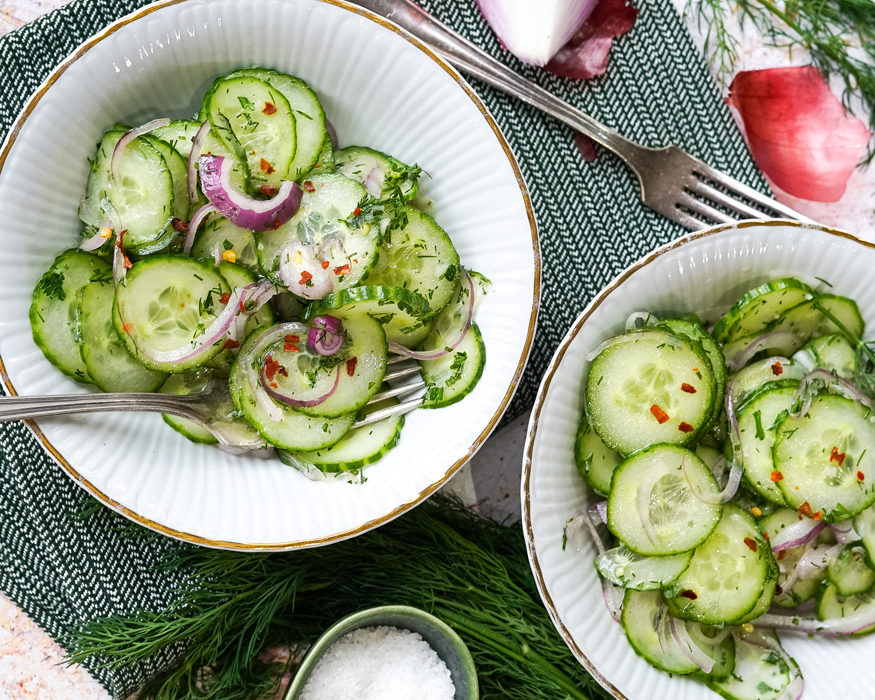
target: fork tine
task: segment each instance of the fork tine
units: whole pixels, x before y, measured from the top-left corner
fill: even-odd
[[[425,380],[419,379],[418,381],[394,387],[378,392],[372,396],[367,405],[372,405],[380,401],[412,392],[425,386]]]
[[[743,197],[757,204],[766,210],[758,215],[773,218],[774,212],[784,217],[810,223],[811,220],[793,209],[774,200],[762,194],[756,190],[717,170],[698,160],[695,173],[725,188],[735,194]]]
[[[737,199],[732,198],[703,180],[695,178],[687,186],[688,190],[704,198],[714,201],[723,206],[737,213],[743,218],[758,219],[766,216],[762,211],[756,209]]]
[[[663,215],[679,223],[690,231],[697,231],[709,227],[709,223],[700,220],[676,206],[670,209],[666,208],[657,210]]]
[[[407,401],[380,409],[367,414],[353,424],[352,429],[363,427],[380,421],[393,416],[405,414],[419,407],[422,401],[422,397],[417,397]]]
[[[733,223],[736,221],[732,217],[708,204],[694,197],[689,193],[685,191],[679,195],[677,204],[691,210],[695,213],[708,218],[717,223]]]

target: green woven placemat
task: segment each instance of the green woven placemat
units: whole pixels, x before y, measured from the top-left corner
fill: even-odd
[[[143,607],[159,609],[166,605],[185,572],[156,574],[151,567],[170,541],[145,530],[133,539],[118,517],[106,510],[86,519],[76,516],[91,501],[44,453],[23,424],[0,424],[0,588],[56,639],[82,620]],[[530,406],[541,376],[556,346],[576,315],[614,275],[650,249],[683,233],[681,228],[652,212],[639,203],[637,181],[618,159],[602,151],[595,162],[585,164],[573,146],[571,130],[480,83],[473,84],[509,140],[530,190],[541,236],[543,289],[537,334],[527,370],[508,415],[516,416]],[[474,0],[422,0],[422,5],[453,28],[537,83],[643,144],[656,146],[672,142],[752,186],[767,191],[706,68],[670,0],[638,0],[641,12],[633,30],[619,41],[612,52],[608,76],[585,84],[566,80],[520,64],[502,50],[475,7]],[[137,0],[78,0],[0,39],[0,137],[4,137],[29,96],[66,55],[105,25],[147,3]],[[180,648],[139,667],[113,672],[96,667],[92,672],[114,696],[126,696]]]

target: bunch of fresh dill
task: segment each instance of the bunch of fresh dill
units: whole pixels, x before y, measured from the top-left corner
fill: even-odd
[[[111,617],[88,622],[67,639],[71,662],[100,663],[116,668],[142,661],[160,650],[186,644],[177,665],[162,672],[144,691],[143,698],[253,698],[267,695],[276,682],[277,670],[258,660],[264,647],[287,644],[299,653],[337,619],[354,611],[381,604],[408,604],[433,612],[457,630],[471,649],[477,665],[483,699],[541,700],[604,698],[609,697],[583,669],[560,638],[541,603],[530,572],[520,525],[505,526],[474,514],[456,500],[438,495],[408,514],[361,537],[324,547],[286,554],[248,554],[182,546],[162,566],[191,573],[175,604],[163,611],[141,611],[128,617]]]
[[[843,102],[848,108],[856,97],[860,99],[869,112],[870,129],[875,133],[875,2],[871,0],[688,0],[687,12],[693,12],[699,28],[705,36],[705,54],[721,74],[729,73],[737,61],[739,44],[726,25],[730,17],[737,16],[740,23],[751,22],[772,45],[785,48],[801,47],[809,51],[812,61],[826,78],[832,75],[840,76],[844,84]],[[875,157],[875,146],[870,142],[868,159]]]

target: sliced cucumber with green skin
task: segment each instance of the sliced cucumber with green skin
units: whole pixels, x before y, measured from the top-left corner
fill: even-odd
[[[785,692],[792,680],[801,675],[798,665],[793,659],[785,654],[781,656],[776,650],[781,645],[777,635],[772,630],[758,630],[750,635],[734,630],[731,634],[734,644],[734,670],[723,678],[703,678],[707,686],[728,700],[782,700],[787,697]]]
[[[772,356],[752,363],[741,369],[730,378],[729,392],[732,403],[736,410],[755,392],[761,391],[764,386],[769,383],[787,380],[799,380],[809,371],[794,360],[781,356]]]
[[[161,154],[170,172],[173,186],[173,215],[181,222],[187,224],[190,212],[188,194],[188,180],[187,162],[180,153],[170,144],[148,133],[144,138]],[[179,223],[175,225],[181,226],[183,224]]]
[[[267,350],[273,361],[286,371],[276,373],[272,385],[282,395],[301,401],[325,395],[333,390],[329,397],[317,404],[296,408],[300,412],[310,416],[334,418],[359,411],[381,387],[387,364],[387,346],[382,325],[366,314],[336,314],[342,322],[345,339],[343,347],[333,355],[325,357],[309,349],[306,336],[292,343],[282,340]]]
[[[718,525],[704,542],[696,548],[689,566],[664,592],[671,611],[677,616],[707,624],[721,625],[730,624],[742,619],[758,604],[767,585],[777,577],[777,569],[770,548],[751,517],[733,505],[725,504]]]
[[[812,289],[794,278],[785,278],[764,283],[746,292],[716,324],[713,331],[714,338],[719,342],[724,344],[742,337],[759,334],[780,318],[787,310],[815,297]]]
[[[786,505],[783,493],[774,480],[775,467],[772,456],[776,435],[774,426],[777,418],[791,407],[799,383],[794,380],[786,380],[782,382],[770,382],[765,384],[760,391],[754,392],[741,406],[737,416],[739,433],[738,439],[744,478],[749,486],[764,498],[778,505]]]
[[[383,240],[378,264],[369,272],[366,282],[370,284],[406,288],[418,293],[429,301],[431,314],[436,314],[450,302],[458,286],[461,269],[458,255],[447,233],[429,216],[410,206],[405,206],[406,224],[400,228],[387,230]]]
[[[177,233],[172,226],[175,202],[173,177],[164,157],[145,137],[132,139],[118,159],[118,177],[112,177],[110,166],[114,148],[126,131],[117,129],[107,132],[98,147],[91,169],[85,195],[80,203],[79,217],[87,224],[100,228],[118,219],[126,231],[123,239],[126,251],[143,255],[164,249]],[[116,212],[112,215],[104,211],[106,199]]]
[[[238,143],[245,155],[249,173],[249,189],[253,192],[266,185],[279,186],[280,182],[288,177],[296,150],[296,119],[286,97],[269,83],[252,77],[238,77],[226,76],[216,80],[204,99],[202,115],[209,120],[218,137],[230,151],[236,152]],[[225,127],[230,125],[230,133]]]
[[[850,378],[854,376],[856,368],[856,350],[841,333],[834,333],[816,337],[810,340],[796,355],[804,355],[810,369],[821,368],[836,372],[841,377]]]
[[[627,589],[624,595],[621,618],[621,623],[631,646],[635,652],[653,666],[667,672],[677,674],[692,674],[700,669],[680,647],[670,632],[670,614],[659,590],[643,591]]]
[[[866,551],[870,565],[875,569],[875,506],[870,506],[856,515],[853,521],[854,530],[860,535],[860,541]]]
[[[828,577],[831,583],[836,587],[836,591],[839,595],[847,597],[864,593],[875,586],[875,571],[868,565],[865,551],[862,547],[855,545],[849,545],[844,548],[840,555],[829,562],[828,569]]]
[[[828,314],[835,317],[855,338],[862,338],[864,323],[856,303],[847,297],[829,294],[818,294],[812,299],[801,303],[785,312],[771,330],[785,330],[795,334],[803,344],[813,337],[841,331],[820,309],[825,309]]]
[[[596,558],[595,567],[602,577],[623,588],[638,590],[654,590],[661,589],[675,580],[688,566],[692,556],[692,551],[670,556],[647,557],[636,554],[621,544]]]
[[[367,313],[383,325],[387,341],[401,344],[428,322],[429,306],[427,300],[414,292],[400,288],[375,286],[359,286],[337,292],[309,305],[305,313],[305,321],[326,313],[342,312],[347,314],[358,313]]]
[[[89,375],[96,386],[107,392],[153,392],[165,381],[167,374],[150,370],[138,362],[126,349],[113,326],[114,287],[110,279],[104,282],[94,281],[81,288],[79,304],[79,318],[81,337],[80,351]]]
[[[770,343],[759,350],[754,357],[778,356],[789,357],[798,351],[804,341],[793,336],[777,335],[770,337]],[[736,363],[738,356],[747,349],[750,344],[755,341],[759,342],[764,334],[757,334],[739,337],[723,345],[722,350],[727,366]]]
[[[295,154],[288,171],[288,179],[298,180],[305,174],[311,171],[316,164],[322,151],[323,143],[328,136],[323,108],[312,89],[303,81],[290,75],[263,68],[253,68],[236,71],[227,78],[250,77],[262,80],[281,92],[287,100],[295,118]]]
[[[875,608],[875,588],[860,594],[849,596],[843,596],[839,594],[836,586],[830,582],[823,583],[817,593],[815,609],[817,618],[823,621],[861,615]],[[875,629],[875,623],[865,628],[855,632],[851,636],[860,636],[871,634]]]
[[[640,451],[627,458],[615,471],[607,504],[607,526],[634,553],[647,556],[665,556],[688,551],[705,541],[720,521],[723,507],[719,502],[720,488],[707,466],[692,452],[682,447],[668,444],[659,444]]]
[[[187,161],[191,151],[193,140],[201,126],[200,122],[189,120],[173,120],[167,125],[154,129],[151,134],[165,142],[183,157]]]
[[[336,166],[334,152],[335,154],[330,137],[327,133],[326,137],[322,144],[320,152],[316,163],[313,167],[311,174],[318,172],[322,174],[336,173]]]
[[[278,273],[280,265],[280,253],[288,243],[314,246],[319,260],[327,261],[325,268],[333,272],[332,285],[335,291],[355,287],[377,261],[381,235],[377,228],[366,225],[360,228],[352,228],[344,222],[353,212],[366,192],[361,185],[339,174],[315,174],[304,182],[301,204],[295,216],[275,230],[261,232],[256,236],[257,252],[262,272],[275,283],[286,285]],[[323,272],[319,270],[311,273],[316,274]]]
[[[159,389],[160,393],[179,395],[188,395],[201,392],[214,377],[214,371],[209,368],[199,368],[183,374],[171,374]],[[193,442],[203,444],[217,444],[216,439],[211,432],[193,422],[183,418],[169,414],[162,414],[163,420],[175,430]],[[233,404],[229,401],[229,405],[220,408],[235,410]]]
[[[398,188],[405,202],[416,197],[418,190],[418,181],[419,169],[409,166],[394,158],[377,150],[361,146],[349,146],[334,152],[335,163],[337,171],[363,184],[373,198],[382,198],[390,195]]]
[[[181,255],[156,255],[135,263],[122,282],[116,286],[113,320],[116,330],[129,352],[143,365],[153,370],[167,372],[183,372],[203,364],[223,350],[224,338],[194,357],[179,361],[162,361],[160,353],[172,351],[191,343],[213,322],[223,309],[220,298],[231,289],[215,267]]]
[[[324,473],[357,472],[366,466],[378,461],[397,445],[404,422],[404,415],[397,415],[364,427],[353,429],[334,446],[320,450],[291,453],[280,449],[277,453],[281,461],[297,468],[316,469]],[[375,410],[398,403],[397,398],[375,403]]]
[[[29,316],[34,341],[51,363],[63,373],[83,383],[92,381],[80,352],[79,303],[79,293],[84,286],[93,281],[111,281],[111,265],[92,254],[74,249],[60,254],[37,284],[34,291]]]
[[[783,586],[780,592],[776,591],[772,603],[781,607],[794,607],[812,598],[818,589],[819,577],[800,579],[794,576],[795,581],[789,589]],[[785,528],[798,523],[800,516],[798,512],[785,508],[779,508],[761,519],[758,524],[763,535],[771,542]],[[774,554],[779,572],[778,581],[787,581],[802,556],[808,550],[804,544],[796,547],[789,547]],[[822,543],[831,540],[830,530],[826,529],[816,538],[815,543]],[[825,569],[821,576],[827,575]]]
[[[699,345],[693,341],[665,331],[649,329],[628,332],[613,339],[592,361],[586,381],[586,410],[593,427],[606,445],[622,454],[628,454],[654,443],[688,444],[692,442],[711,420],[716,393],[716,383],[707,358]]]
[[[623,459],[621,455],[607,447],[591,427],[585,414],[582,414],[575,441],[574,453],[575,463],[580,474],[593,490],[600,495],[605,497],[610,493],[611,481],[614,472]]]
[[[224,217],[216,214],[208,217],[198,232],[191,250],[191,256],[202,260],[211,261],[215,260],[214,254],[217,249],[220,255],[229,251],[233,251],[234,262],[254,272],[258,271],[258,262],[256,250],[255,236],[251,230],[239,227]]]
[[[858,402],[841,396],[822,394],[813,399],[806,413],[798,418],[787,415],[778,423],[773,454],[775,469],[781,474],[778,484],[788,505],[806,515],[820,517],[829,522],[845,519],[862,511],[875,501],[875,470],[870,468],[875,457],[875,418],[870,410]]]
[[[441,408],[460,401],[474,389],[482,376],[486,359],[485,345],[478,326],[472,323],[460,344],[449,354],[434,360],[423,360],[419,362],[427,388],[423,397],[422,408]],[[434,347],[439,337],[433,333],[423,344],[426,349]]]
[[[259,433],[268,442],[280,448],[292,451],[310,451],[326,448],[337,443],[351,428],[356,419],[355,414],[348,414],[335,418],[311,417],[275,402],[267,395],[260,383],[257,369],[253,369],[253,363],[259,367],[268,349],[259,347],[265,334],[270,332],[270,328],[264,328],[252,333],[243,345],[229,377],[229,387],[234,406]],[[254,352],[256,356],[253,362],[243,360]]]

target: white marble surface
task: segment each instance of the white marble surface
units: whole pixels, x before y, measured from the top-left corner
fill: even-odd
[[[103,689],[81,669],[58,665],[63,655],[61,647],[43,632],[6,597],[0,593],[0,700],[23,700],[29,698],[76,700],[99,700],[109,697]],[[519,480],[522,450],[528,416],[524,415],[491,438],[468,466],[459,472],[451,486],[465,501],[500,520],[519,518]],[[830,205],[791,201],[799,210],[825,223],[843,228],[869,240],[875,240],[875,166],[855,173],[841,202]],[[805,54],[798,50],[791,54],[784,50],[765,48],[756,32],[738,30],[737,34],[741,41],[740,58],[736,68],[743,70],[805,63]],[[0,0],[0,35],[66,3],[61,0]],[[691,20],[687,23],[701,48],[704,37],[695,22]],[[732,75],[719,77],[725,90]],[[681,12],[688,0],[673,0]]]

